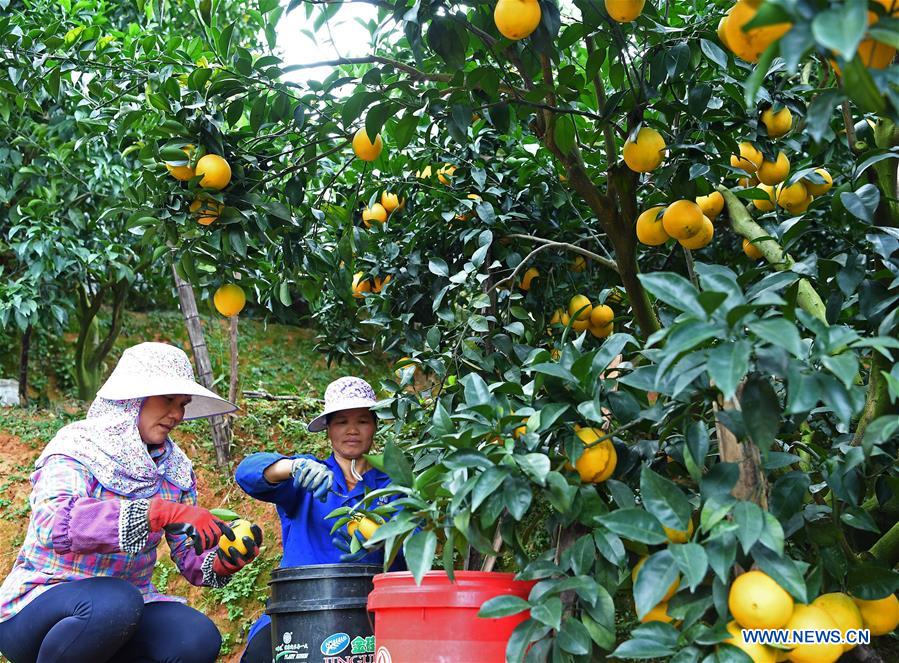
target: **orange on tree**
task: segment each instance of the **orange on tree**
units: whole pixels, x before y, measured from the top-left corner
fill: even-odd
[[[790,166],[790,161],[781,150],[773,163],[764,159],[757,169],[756,175],[761,183],[769,185],[775,185],[784,181],[789,174]]]
[[[381,206],[385,209],[388,214],[392,214],[395,210],[402,209],[404,201],[401,201],[398,195],[396,194],[383,191],[381,195],[380,202]]]
[[[539,25],[542,14],[540,6],[537,0],[498,0],[494,10],[494,21],[499,32],[509,40],[519,40],[528,37]]]
[[[254,540],[252,529],[252,523],[244,519],[238,519],[229,522],[228,525],[233,532],[235,538],[233,540],[225,535],[220,536],[218,546],[225,554],[230,554],[232,550],[244,555],[248,552],[243,540],[244,536]]]
[[[718,191],[714,191],[708,195],[696,197],[695,201],[699,206],[705,216],[714,221],[717,216],[722,212],[725,205],[723,195]]]
[[[569,302],[568,309],[568,315],[577,320],[590,322],[589,321],[592,310],[592,306],[591,302],[586,296],[577,294],[573,296]]]
[[[457,170],[456,166],[450,164],[446,164],[438,170],[437,173],[438,180],[443,184],[447,186],[451,186],[451,180],[455,171]]]
[[[744,141],[738,145],[739,155],[731,155],[730,160],[730,166],[741,169],[748,173],[755,173],[764,159],[762,152],[751,143],[752,142]]]
[[[839,592],[834,592],[821,595],[814,600],[810,605],[823,609],[833,620],[845,638],[846,632],[851,629],[856,630],[863,628],[863,620],[860,611],[850,596]],[[848,651],[856,645],[847,643],[843,645],[843,651]]]
[[[226,317],[237,315],[242,311],[245,305],[246,301],[245,293],[241,287],[235,284],[225,284],[218,288],[214,294],[213,301],[216,310],[222,315]]]
[[[830,190],[833,183],[833,179],[827,170],[823,168],[817,168],[814,172],[821,177],[824,181],[819,183],[813,182],[808,178],[804,178],[802,181],[810,195],[817,196],[822,195]]]
[[[354,298],[363,298],[366,293],[371,292],[371,282],[367,279],[364,278],[364,272],[358,272],[354,274],[351,287]]]
[[[735,4],[728,16],[725,26],[726,43],[728,47],[735,55],[748,62],[757,63],[761,55],[771,44],[790,30],[792,23],[787,22],[756,28],[744,31],[743,27],[753,19],[758,11],[758,7],[751,4],[745,0],[741,0]]]
[[[363,209],[362,218],[366,228],[371,228],[373,222],[384,223],[387,221],[388,211],[379,203],[375,203],[371,207]]]
[[[768,200],[758,199],[753,199],[752,202],[753,206],[760,211],[773,211],[775,208],[775,198],[776,194],[774,186],[759,183],[758,188],[768,194]]]
[[[797,603],[791,617],[784,628],[791,630],[834,630],[839,627],[823,608]],[[797,663],[835,663],[843,653],[843,646],[836,642],[810,644],[806,643],[797,645],[787,653],[787,660]]]
[[[853,597],[854,602],[860,611],[865,628],[870,629],[872,635],[878,636],[890,633],[899,627],[899,601],[895,595],[891,594],[881,599],[871,600],[864,600]]]
[[[561,308],[556,308],[553,312],[551,317],[548,324],[562,324],[562,318],[565,314]]]
[[[643,10],[645,4],[645,0],[605,0],[605,8],[610,17],[616,21],[622,23],[630,22],[639,17]]]
[[[732,50],[729,45],[727,41],[726,32],[726,24],[730,11],[729,9],[721,18],[717,27],[716,32],[718,37],[721,42],[728,50]]]
[[[219,190],[225,188],[230,182],[232,173],[229,163],[223,157],[213,154],[206,154],[198,160],[195,170],[196,176],[203,176],[199,183],[201,187]]]
[[[804,184],[800,181],[785,187],[782,184],[777,187],[776,198],[777,204],[791,213],[798,214],[804,212],[808,207],[811,202],[812,196],[808,192]]]
[[[669,542],[682,544],[687,542],[691,537],[694,531],[694,526],[692,520],[692,519],[688,522],[688,526],[686,530],[676,530],[672,528],[669,528],[663,525],[663,529]]]
[[[362,127],[356,133],[352,141],[352,148],[356,156],[361,160],[369,162],[378,158],[382,151],[383,147],[383,142],[380,134],[377,134],[373,142],[369,137],[364,127]]]
[[[769,575],[757,570],[751,570],[737,577],[731,585],[728,597],[728,606],[732,615],[739,625],[748,629],[781,628],[786,625],[793,613],[794,602],[792,596],[782,588]]]
[[[665,208],[664,206],[655,206],[641,213],[638,217],[636,223],[636,232],[638,240],[642,243],[651,246],[655,246],[663,244],[668,241],[670,237],[664,228],[662,221],[662,214]]]
[[[419,179],[424,179],[428,178],[432,176],[432,169],[430,165],[426,165],[423,169],[416,171],[416,177]]]
[[[712,241],[714,234],[714,225],[707,216],[703,216],[703,224],[700,232],[690,238],[677,240],[685,249],[696,250],[706,247]]]
[[[604,338],[610,335],[614,329],[613,321],[614,317],[614,311],[607,305],[603,304],[593,307],[590,316],[590,322],[588,328],[592,335],[597,338]]]
[[[519,285],[520,288],[525,291],[528,291],[530,288],[532,280],[540,275],[539,271],[536,268],[532,267],[526,270]]]
[[[662,603],[669,601],[677,591],[680,584],[680,576],[678,575],[677,577],[669,587],[666,593],[662,599]],[[635,586],[641,569],[647,558],[648,557],[642,557],[634,567],[631,574],[632,580],[632,584]]]
[[[589,320],[583,320],[575,318],[571,323],[571,328],[577,332],[581,332],[589,328],[590,325]]]
[[[654,607],[643,616],[640,621],[643,623],[648,623],[654,621],[658,621],[666,623],[671,623],[675,621],[668,613],[668,605],[667,601],[663,601]]]
[[[775,111],[773,106],[764,110],[761,115],[761,122],[765,125],[769,138],[777,138],[789,133],[793,125],[793,119],[791,111],[787,108],[783,106],[779,111]]]
[[[581,255],[577,255],[572,261],[569,267],[570,271],[580,273],[586,270],[587,263],[585,257]]]
[[[192,214],[197,217],[198,223],[205,226],[214,222],[219,218],[224,207],[223,203],[204,197],[197,197],[190,205],[189,209]]]
[[[650,172],[661,164],[665,156],[666,143],[661,134],[653,128],[647,127],[642,127],[637,134],[636,139],[632,142],[629,137],[625,142],[623,149],[623,158],[627,167],[636,172]]]
[[[576,435],[585,445],[593,443],[593,446],[585,447],[581,455],[574,465],[583,483],[601,483],[611,477],[617,464],[617,453],[611,440],[607,439],[597,444],[595,443],[603,433],[601,429],[586,427],[577,430]]]
[[[684,240],[695,236],[703,230],[706,217],[699,206],[694,201],[682,199],[670,204],[665,210],[662,217],[662,221],[665,232],[670,236],[679,240]]]
[[[751,242],[745,238],[742,241],[742,248],[745,255],[754,260],[757,260],[763,256],[761,251],[756,244]]]
[[[466,221],[471,218],[472,214],[471,212],[465,212],[456,215],[453,219],[460,221]],[[475,204],[482,202],[483,199],[480,195],[471,193],[467,195],[467,199],[475,201]]]
[[[742,187],[747,188],[756,186],[759,182],[757,177],[753,176],[742,177],[738,178],[738,185]],[[732,158],[732,164],[733,162],[733,156]]]
[[[188,162],[186,165],[172,165],[167,162],[165,164],[168,171],[174,178],[180,181],[186,181],[192,179],[196,174],[194,168],[190,166],[190,159],[194,149],[194,144],[183,146],[182,150],[187,155],[186,158]]]
[[[374,293],[380,293],[383,287],[387,285],[392,279],[391,275],[387,275],[383,277],[374,277],[371,290]]]
[[[777,650],[762,644],[746,642],[742,634],[742,628],[734,621],[730,621],[727,626],[727,630],[732,636],[721,643],[732,645],[744,652],[755,663],[775,663]]]

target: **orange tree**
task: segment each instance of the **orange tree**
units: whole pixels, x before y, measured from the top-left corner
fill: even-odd
[[[680,660],[774,660],[774,651],[754,649],[732,633],[735,625],[846,626],[816,609],[792,607],[838,591],[853,595],[864,615],[887,615],[874,632],[894,630],[899,542],[896,513],[899,371],[896,367],[897,217],[892,7],[877,3],[757,2],[695,7],[692,3],[552,2],[505,0],[494,4],[375,2],[371,55],[332,59],[324,81],[287,82],[288,67],[242,26],[255,26],[271,46],[281,9],[276,3],[199,5],[192,37],[129,41],[114,54],[141,84],[107,119],[125,140],[136,183],[127,193],[131,227],[159,257],[172,254],[181,273],[209,292],[239,275],[252,301],[288,318],[294,298],[303,298],[322,327],[321,347],[328,355],[402,359],[382,407],[407,444],[388,444],[382,460],[405,507],[371,537],[394,553],[402,546],[416,576],[431,568],[506,568],[540,581],[527,602],[502,598],[482,608],[485,616],[530,611],[508,645],[509,660],[584,660],[603,655]],[[326,33],[342,4],[291,1],[286,9],[305,12],[314,30]],[[201,156],[224,157],[232,175],[222,189],[197,173]],[[760,592],[771,609],[761,622],[746,608]],[[56,48],[63,54],[81,46],[84,30]]]

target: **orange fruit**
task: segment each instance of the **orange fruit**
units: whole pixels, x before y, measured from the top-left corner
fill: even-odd
[[[381,196],[380,203],[389,215],[398,209],[402,209],[403,203],[397,194],[386,192],[388,191],[383,191]]]
[[[899,601],[894,594],[884,598],[875,600],[864,600],[852,597],[854,602],[860,611],[865,627],[870,629],[872,635],[878,636],[890,633],[899,627]]]
[[[370,162],[378,158],[382,151],[383,147],[383,142],[380,134],[377,134],[373,142],[370,139],[364,127],[356,132],[352,141],[352,148],[356,156],[361,160]]]
[[[460,221],[466,221],[471,218],[473,212],[466,212],[455,215],[454,219]],[[482,202],[482,197],[477,194],[467,194],[467,199],[475,201],[475,204]]]
[[[655,246],[663,244],[671,238],[664,228],[662,221],[662,214],[665,208],[664,206],[655,206],[641,213],[638,217],[636,223],[636,232],[638,240],[642,243],[651,246]]]
[[[522,280],[519,286],[522,290],[527,291],[530,289],[531,284],[532,280],[540,275],[539,271],[533,267],[526,270],[522,278]]]
[[[565,315],[561,308],[558,308],[554,310],[552,315],[549,321],[549,324],[562,324],[562,316]]]
[[[661,134],[653,128],[643,126],[639,131],[635,141],[626,140],[623,149],[623,158],[627,167],[636,172],[650,172],[661,164],[665,156],[666,144]]]
[[[247,553],[247,549],[243,541],[244,536],[254,539],[252,529],[252,523],[244,519],[237,519],[227,523],[233,532],[235,538],[231,539],[224,535],[220,536],[218,547],[225,553],[229,553],[233,550],[245,555]]]
[[[763,111],[761,115],[761,122],[765,125],[769,138],[778,138],[788,133],[792,129],[793,119],[791,111],[786,107],[781,108],[779,111],[775,112],[772,106]]]
[[[763,255],[761,251],[757,245],[744,238],[742,241],[742,247],[745,254],[751,259],[756,260],[762,257]]]
[[[200,158],[196,165],[195,172],[197,176],[203,176],[199,183],[204,188],[220,190],[227,186],[231,179],[231,169],[229,164],[223,157],[213,154],[207,154]]]
[[[714,227],[711,221],[707,216],[703,216],[703,226],[699,233],[689,238],[678,241],[683,247],[692,250],[697,250],[705,247],[711,242],[714,235]]]
[[[580,273],[586,270],[587,263],[585,257],[581,255],[577,255],[573,260],[570,266],[570,271]]]
[[[653,621],[660,621],[666,623],[671,623],[675,620],[667,614],[668,602],[663,601],[657,605],[644,615],[644,616],[640,621],[643,623],[647,623]]]
[[[392,277],[391,275],[387,275],[383,277],[374,277],[371,291],[375,293],[380,293],[383,287],[387,285],[391,281]]]
[[[610,439],[604,441],[584,449],[582,454],[575,463],[575,467],[583,483],[601,483],[611,477],[617,464],[617,453]],[[584,427],[576,431],[577,437],[585,444],[593,443],[603,434],[600,429]]]
[[[347,523],[347,530],[351,537],[354,536],[357,529],[365,540],[370,539],[381,526],[381,524],[367,517],[357,515]]]
[[[735,168],[739,168],[749,173],[755,173],[763,160],[763,154],[751,143],[747,141],[743,141],[738,145],[739,155],[731,155],[730,160],[730,165]]]
[[[794,604],[792,597],[769,576],[761,571],[753,570],[742,574],[734,580],[729,591],[728,604],[731,613],[739,625],[748,629],[783,628],[792,617]]]
[[[822,168],[816,168],[815,173],[819,175],[824,179],[824,183],[812,183],[807,179],[803,179],[803,183],[807,189],[808,193],[814,196],[818,196],[822,195],[831,189],[833,182],[832,177],[826,169]]]
[[[751,204],[761,211],[773,211],[775,207],[775,189],[773,186],[765,184],[759,184],[758,188],[762,190],[768,194],[769,198],[768,200],[759,200],[753,199]]]
[[[364,294],[371,291],[371,284],[369,280],[363,278],[365,272],[356,272],[354,275],[351,287],[353,293],[353,297],[358,298],[364,298]]]
[[[782,184],[777,187],[776,198],[777,204],[791,213],[798,214],[805,211],[812,200],[805,186],[802,182],[796,182],[786,187]]]
[[[758,9],[745,0],[741,0],[734,5],[725,24],[726,44],[735,55],[748,62],[757,62],[767,47],[790,30],[792,23],[781,23],[744,31],[743,27],[756,16]]]
[[[809,605],[797,604],[785,628],[792,630],[830,630],[839,629],[836,623],[823,608]],[[787,653],[787,659],[795,663],[835,663],[843,653],[843,645],[832,642],[813,644],[801,644],[796,646]]]
[[[438,169],[437,174],[438,180],[443,184],[447,186],[451,185],[451,180],[455,171],[457,170],[456,166],[448,164],[445,164],[442,168]]]
[[[822,609],[834,620],[844,637],[849,629],[857,630],[863,628],[863,619],[860,611],[850,596],[839,592],[822,594],[814,600],[811,605]],[[843,652],[848,651],[856,645],[843,644]]]
[[[519,40],[527,37],[536,29],[540,22],[542,14],[541,9],[537,0],[498,0],[494,10],[494,21],[499,32],[509,40]]]
[[[568,307],[568,315],[582,321],[589,321],[592,310],[592,305],[589,299],[583,295],[576,295],[571,298]]]
[[[190,166],[189,162],[195,145],[187,145],[180,149],[187,155],[188,164],[174,166],[167,163],[165,164],[169,173],[179,181],[186,181],[195,177],[195,170]]]
[[[729,50],[731,49],[727,41],[726,32],[726,22],[728,18],[730,12],[728,11],[719,21],[716,31],[718,37],[722,44]]]
[[[776,650],[763,644],[751,643],[746,642],[742,635],[742,630],[735,621],[730,621],[727,626],[727,630],[732,636],[722,642],[736,647],[749,656],[753,663],[775,663],[776,659]]]
[[[718,191],[714,191],[707,195],[697,197],[695,201],[698,204],[704,215],[713,221],[723,210],[725,202],[722,194]]]
[[[784,153],[780,151],[775,161],[771,162],[764,159],[757,169],[756,175],[761,183],[769,185],[775,185],[784,181],[789,174],[790,166],[790,162]]]
[[[218,288],[214,294],[213,302],[216,309],[222,316],[229,317],[239,314],[245,306],[246,300],[245,294],[242,288],[235,284],[225,284]]]
[[[218,219],[224,207],[222,203],[203,197],[197,197],[190,205],[189,209],[191,213],[198,217],[197,219],[198,223],[205,226],[209,225]]]
[[[646,0],[605,0],[605,7],[607,12],[611,18],[618,22],[623,23],[631,22],[641,15]]]
[[[384,223],[387,221],[388,212],[381,203],[375,203],[369,208],[365,208],[362,213],[362,218],[366,228],[371,228],[373,223],[373,222]]]
[[[665,232],[670,236],[679,240],[684,240],[695,236],[703,230],[705,217],[700,207],[692,200],[678,200],[668,206],[663,214],[662,221]]]

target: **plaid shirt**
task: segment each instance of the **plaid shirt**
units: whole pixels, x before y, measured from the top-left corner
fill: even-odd
[[[146,602],[185,600],[158,593],[150,582],[157,557],[156,548],[163,536],[163,532],[150,532],[146,516],[149,500],[129,499],[105,489],[81,463],[67,456],[57,455],[49,458],[42,468],[31,475],[33,489],[30,497],[31,517],[26,537],[12,570],[0,588],[0,622],[8,620],[39,595],[59,583],[96,577],[114,577],[128,580],[140,590]],[[214,550],[197,556],[185,535],[174,536],[165,533],[173,560],[183,575],[194,585],[221,586],[226,580],[211,571]],[[197,499],[195,486],[186,492],[168,481],[163,481],[156,498],[196,505]]]

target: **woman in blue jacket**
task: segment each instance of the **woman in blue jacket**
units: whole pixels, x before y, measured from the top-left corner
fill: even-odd
[[[250,497],[275,504],[281,521],[283,548],[282,567],[340,563],[348,560],[347,549],[336,546],[330,533],[334,521],[325,518],[329,513],[340,507],[357,505],[367,492],[386,487],[391,481],[386,474],[370,466],[363,457],[371,448],[377,427],[376,416],[370,409],[376,402],[374,391],[366,381],[355,377],[343,377],[329,384],[326,390],[324,411],[306,426],[310,432],[327,431],[333,453],[323,462],[309,454],[288,456],[275,453],[255,453],[245,458],[236,469],[236,481]],[[252,627],[241,663],[269,663],[271,659],[270,617],[262,615]],[[351,559],[357,563],[384,565],[383,550],[377,549]],[[392,570],[402,569],[404,562],[399,558]]]

